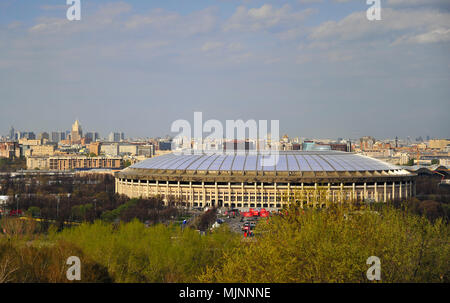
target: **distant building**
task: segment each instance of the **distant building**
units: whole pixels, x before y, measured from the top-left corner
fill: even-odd
[[[374,138],[370,136],[365,136],[360,139],[360,148],[362,151],[371,150],[372,150],[376,141],[375,138]]]
[[[48,133],[47,132],[43,132],[39,134],[38,137],[39,140],[45,140],[43,139],[50,140],[50,137]]]
[[[224,151],[246,151],[253,150],[253,142],[246,141],[242,140],[232,140],[224,142],[223,149],[224,147]]]
[[[146,145],[139,145],[138,148],[137,155],[140,156],[144,156],[148,158],[153,156],[154,154],[155,156],[155,150],[154,145],[150,144]]]
[[[122,155],[132,155],[134,156],[138,154],[138,145],[130,144],[119,144],[119,154]]]
[[[33,170],[37,169],[42,170],[48,170],[49,167],[48,158],[47,156],[31,156],[26,158],[27,169]]]
[[[450,144],[450,139],[431,139],[433,140],[429,140],[429,148],[431,149],[435,149],[444,150],[448,144],[449,146]]]
[[[52,170],[64,170],[87,169],[120,169],[122,166],[122,159],[118,157],[98,157],[76,156],[64,156],[44,157],[40,157],[32,156],[27,158],[27,169]]]
[[[80,125],[78,120],[76,120],[74,124],[72,126],[71,137],[71,141],[74,143],[80,142],[82,137],[82,130],[81,125]]]
[[[61,133],[59,132],[52,132],[51,135],[51,142],[55,143],[59,143],[61,140]]]
[[[56,148],[55,145],[33,145],[25,152],[25,156],[53,156],[55,153]]]
[[[122,167],[122,159],[119,157],[94,157],[77,156],[73,157],[50,157],[48,161],[49,161],[49,170],[61,170],[84,169],[96,169],[100,168],[119,169]]]
[[[12,142],[0,142],[0,158],[17,158],[21,156],[21,150],[19,144],[16,142],[10,141]]]
[[[172,145],[171,141],[159,141],[158,144],[158,149],[162,151],[166,151],[171,150]]]
[[[101,153],[112,156],[118,156],[119,154],[119,144],[117,143],[112,143],[108,144],[104,143],[105,144],[101,144]]]
[[[111,142],[120,142],[121,138],[121,134],[116,132],[111,132],[108,137],[108,141]]]
[[[87,143],[89,143],[95,141],[94,138],[94,133],[90,132],[87,132],[84,137],[85,138]]]
[[[333,150],[346,152],[350,152],[351,150],[350,148],[349,150],[349,145],[344,143],[345,144],[337,143],[331,143],[330,145],[329,143],[331,150]]]
[[[399,164],[402,165],[407,165],[410,160],[411,160],[411,156],[407,153],[401,153],[400,155]]]
[[[29,146],[33,146],[40,145],[42,144],[42,140],[36,139],[30,139],[22,138],[24,139],[19,139],[19,144]]]
[[[312,141],[304,141],[302,150],[305,151],[322,151],[331,150],[331,148],[330,144],[316,143]]]
[[[27,139],[32,140],[36,139],[36,137],[34,133],[35,132],[20,132],[19,135],[18,139],[20,140],[21,139]]]
[[[98,156],[101,152],[101,143],[99,142],[94,142],[90,144],[89,145],[89,152],[92,154],[94,154]]]
[[[12,125],[9,133],[9,139],[12,140],[16,140],[16,135],[15,130],[13,126]]]

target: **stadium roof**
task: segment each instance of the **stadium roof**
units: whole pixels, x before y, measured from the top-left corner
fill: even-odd
[[[271,172],[269,171],[286,172],[334,172],[379,171],[403,171],[401,167],[365,156],[352,153],[333,151],[287,151],[283,152],[279,152],[279,161],[274,165],[266,164],[267,155],[252,152],[246,153],[195,153],[187,154],[184,152],[179,154],[173,153],[151,158],[138,163],[130,167],[131,169],[168,170],[201,171],[228,171],[233,172],[244,171]]]

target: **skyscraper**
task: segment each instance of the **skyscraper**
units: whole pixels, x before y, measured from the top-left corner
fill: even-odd
[[[78,142],[81,140],[82,136],[82,130],[78,120],[77,119],[73,125],[72,124],[71,138],[72,142]]]
[[[9,133],[9,139],[11,140],[15,140],[15,130],[13,126],[12,125]]]
[[[120,142],[121,137],[120,134],[121,133],[112,132],[109,134],[108,141],[111,142]]]

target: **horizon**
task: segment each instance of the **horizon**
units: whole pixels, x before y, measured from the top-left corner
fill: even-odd
[[[7,1],[0,4],[0,46],[3,50],[0,62],[0,97],[2,104],[0,115],[0,133],[7,133],[11,126],[24,131],[47,131],[66,130],[77,117],[85,128],[103,135],[113,131],[124,132],[129,137],[153,137],[171,135],[170,124],[177,119],[192,120],[195,111],[203,111],[205,119],[232,120],[280,120],[280,132],[304,137],[325,138],[358,138],[369,135],[379,138],[449,137],[450,54],[450,4],[443,0],[405,2],[394,0],[382,1],[382,21],[367,21],[366,10],[370,7],[363,1],[262,1],[258,0],[234,1],[190,1],[186,3],[173,0],[161,2],[117,1],[82,2],[81,21],[67,21],[65,0],[48,0],[37,3],[26,1]]]

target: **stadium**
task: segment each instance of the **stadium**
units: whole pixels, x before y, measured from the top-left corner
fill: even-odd
[[[304,206],[312,206],[315,202],[314,196],[319,191],[325,194],[330,203],[344,201],[364,201],[383,202],[408,198],[415,195],[415,175],[397,166],[364,156],[352,153],[333,151],[279,151],[279,161],[273,166],[261,165],[264,155],[259,152],[208,153],[168,154],[145,160],[116,173],[115,178],[117,193],[126,195],[132,198],[159,196],[163,198],[166,203],[172,199],[180,201],[191,207],[258,207],[281,208],[284,204],[298,200]]]

